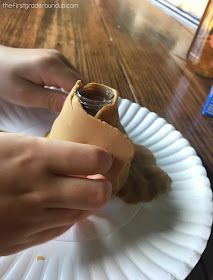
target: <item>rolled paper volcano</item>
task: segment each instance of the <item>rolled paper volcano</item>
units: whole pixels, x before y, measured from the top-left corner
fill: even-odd
[[[112,166],[108,173],[104,175],[109,179],[112,184],[113,194],[116,194],[122,187],[128,178],[130,165],[134,155],[134,145],[123,130],[119,120],[118,109],[118,93],[116,90],[101,84],[94,83],[90,83],[82,87],[81,81],[77,81],[75,85],[66,99],[61,112],[55,121],[47,137],[51,139],[60,139],[80,143],[95,145],[108,151],[114,158]],[[83,102],[81,103],[78,95],[79,91],[83,95],[86,93],[90,100],[94,97],[93,96],[98,94],[103,96],[107,95],[111,95],[111,103],[101,108],[96,113],[94,108],[89,108],[90,112],[88,113],[84,107]]]
[[[157,166],[155,158],[147,148],[138,145],[134,145],[127,135],[119,120],[118,107],[118,92],[114,89],[104,85],[95,83],[90,83],[82,87],[81,81],[77,81],[67,98],[61,112],[55,121],[47,137],[51,139],[60,139],[80,143],[95,145],[108,151],[114,158],[112,166],[108,173],[104,174],[112,184],[113,194],[118,196],[126,202],[129,203],[147,202],[152,200],[169,189],[171,181],[168,175]]]

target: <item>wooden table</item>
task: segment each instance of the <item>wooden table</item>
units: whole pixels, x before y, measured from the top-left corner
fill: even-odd
[[[8,46],[34,48],[55,48],[64,53],[77,69],[81,71],[88,80],[104,83],[118,89],[122,96],[138,103],[157,113],[175,126],[190,142],[202,159],[211,181],[213,177],[213,151],[212,147],[213,131],[213,122],[200,114],[210,88],[212,81],[198,77],[185,67],[186,52],[193,37],[194,31],[183,26],[175,20],[154,6],[147,0],[81,0],[68,3],[78,3],[78,8],[68,9],[6,9],[2,7],[3,2],[11,3],[15,1],[0,1],[0,13],[1,17],[0,32],[0,43]],[[192,280],[213,279],[213,238],[211,238],[207,248],[200,261],[187,279]],[[46,0],[37,3],[51,3]]]

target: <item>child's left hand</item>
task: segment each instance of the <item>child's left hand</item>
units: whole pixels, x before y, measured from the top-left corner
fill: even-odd
[[[70,91],[77,79],[81,78],[79,73],[75,70],[64,56],[59,52],[55,50],[45,49],[22,49],[0,46],[0,97],[10,102],[27,107],[36,107],[47,108],[53,111],[60,111],[63,105],[66,95],[51,89],[44,88],[44,86],[54,86],[59,88],[63,88],[68,91]]]

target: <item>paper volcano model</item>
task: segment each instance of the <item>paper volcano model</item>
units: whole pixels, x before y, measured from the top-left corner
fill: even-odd
[[[116,90],[104,85],[95,83],[89,83],[82,87],[81,81],[77,81],[67,98],[61,112],[54,122],[52,127],[47,136],[50,139],[61,139],[74,142],[94,145],[102,148],[108,151],[114,158],[112,166],[108,173],[103,175],[109,179],[112,183],[113,195],[117,195],[125,201],[131,203],[136,203],[142,201],[149,201],[168,190],[171,181],[167,174],[156,165],[155,158],[149,150],[142,146],[134,145],[127,135],[119,120],[118,107],[118,93]]]

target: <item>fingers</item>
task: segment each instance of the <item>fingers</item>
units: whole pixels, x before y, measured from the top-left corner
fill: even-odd
[[[44,223],[43,225],[39,225],[38,229],[31,234],[21,243],[15,245],[9,246],[1,246],[0,255],[3,256],[9,255],[33,246],[46,242],[62,234],[66,231],[75,223],[89,216],[93,212],[89,211],[72,210],[66,209],[47,209],[45,214],[43,215]]]
[[[16,83],[16,88],[20,88],[15,99],[18,100],[16,103],[24,106],[47,108],[52,111],[60,112],[66,99],[66,95],[50,89],[48,88],[44,88],[44,86],[54,86],[58,88],[63,88],[69,93],[78,79],[85,81],[80,74],[69,62],[61,53],[53,50],[49,50],[44,53],[39,60],[35,61],[35,72],[31,68],[26,70],[20,75],[19,79]]]
[[[58,67],[54,69],[56,71],[54,72],[53,70],[53,76],[54,80],[58,86],[59,87],[66,89],[69,92],[74,85],[76,81],[80,79],[83,82],[81,83],[86,83],[86,80],[82,75],[70,62],[65,56],[60,53],[58,55],[58,60],[59,62],[63,62],[63,64],[58,65]]]
[[[42,231],[28,238],[24,243],[15,245],[3,248],[1,248],[0,255],[2,256],[6,256],[23,250],[33,246],[38,245],[42,243],[46,242],[57,237],[58,236],[62,234],[69,229],[72,225],[68,225],[70,226],[60,227],[58,227],[53,229]]]
[[[59,112],[61,111],[65,101],[67,97],[68,96],[62,93],[63,92],[58,92],[55,90],[53,90],[45,88],[45,89],[41,91],[40,95],[40,99],[41,103],[38,107],[50,109],[48,110],[55,112]],[[38,93],[38,90],[37,91]]]
[[[69,93],[77,80],[81,80],[83,84],[88,82],[87,81],[86,78],[82,76],[82,75],[78,70],[74,68],[72,64],[63,56],[63,61],[64,65],[61,66],[61,69],[59,74],[59,69],[55,69],[55,78],[56,84],[60,87],[66,89]]]
[[[42,231],[28,238],[27,241],[28,244],[39,245],[37,244],[43,243],[55,238],[60,235],[62,234],[69,229],[72,225],[68,225],[70,226],[64,226],[55,228]]]
[[[62,64],[62,66],[54,69],[53,73],[52,74],[52,78],[54,81],[54,85],[60,88],[64,88],[66,91],[70,92],[77,80],[81,79],[81,76],[79,75],[70,68]]]
[[[24,81],[26,82],[23,82],[24,86],[23,91],[23,98],[19,93],[19,97],[22,104],[20,105],[31,107],[46,108],[52,111],[56,112],[60,112],[67,96],[63,93],[56,90],[48,89],[50,88],[45,88],[42,86],[34,84],[28,81]]]
[[[33,107],[46,108],[52,111],[60,112],[62,108],[67,95],[59,91],[44,87],[43,85],[37,84],[29,80],[25,80],[21,79],[23,80],[17,82],[17,84],[20,84],[16,103],[23,106],[29,107]],[[75,84],[77,80],[81,78],[79,74],[70,68],[65,65],[64,63],[60,62],[61,63],[56,63],[52,65],[52,70],[46,73],[44,79],[44,85],[50,86],[54,86],[58,88],[63,88],[69,92]]]
[[[42,215],[42,221],[38,221],[40,222],[36,225],[36,228],[32,229],[32,231],[31,235],[33,235],[37,233],[45,230],[49,230],[54,228],[61,227],[69,226],[78,222],[84,219],[93,213],[92,211],[88,211],[68,209],[63,209],[47,208],[49,209],[45,209],[45,211]]]
[[[108,153],[98,147],[90,145],[69,142],[67,141],[60,141],[54,140],[42,139],[41,142],[44,145],[41,145],[41,150],[42,158],[45,162],[45,163],[51,171],[57,174],[70,175],[83,175],[104,174],[111,168],[112,162],[112,156]]]
[[[85,80],[82,76],[69,62],[62,54],[58,53],[56,54],[58,55],[50,57],[49,61],[46,62],[44,61],[43,67],[41,70],[42,79],[45,85],[49,85],[55,86],[59,88],[63,88],[67,91],[70,92],[76,81],[80,79],[80,80],[85,81]],[[47,69],[43,69],[44,67]]]
[[[108,180],[104,179],[95,180],[83,178],[71,178],[67,177],[61,178],[63,177],[56,176],[49,188],[49,197],[46,203],[45,208],[64,208],[86,210],[96,210],[104,206],[107,202],[111,196],[112,188],[111,184]]]

